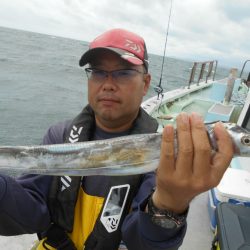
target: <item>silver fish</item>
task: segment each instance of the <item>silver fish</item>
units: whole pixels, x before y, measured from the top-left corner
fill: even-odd
[[[224,123],[224,126],[228,132],[232,139],[234,147],[234,157],[240,156],[243,157],[250,157],[250,132],[247,130],[233,123]],[[215,122],[208,124],[207,122],[206,126],[208,134],[208,138],[210,139],[210,143],[213,150],[217,152],[218,148],[214,132],[214,128]]]
[[[0,147],[0,174],[18,175],[23,174],[62,175],[78,176],[99,175],[128,175],[145,173],[155,170],[158,166],[160,154],[161,140],[162,135],[159,133],[153,133],[151,134],[142,134],[119,137],[112,139],[85,142],[49,145],[33,146],[4,146]],[[233,139],[235,156],[243,156],[250,157],[250,133],[235,124],[225,123],[226,128]],[[208,134],[213,150],[217,150],[217,145],[213,130],[214,123],[207,126]],[[177,152],[177,140],[175,140]]]

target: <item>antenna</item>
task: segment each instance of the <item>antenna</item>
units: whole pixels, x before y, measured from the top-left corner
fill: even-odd
[[[170,5],[169,17],[168,18],[168,23],[167,27],[166,36],[164,48],[164,52],[162,60],[161,71],[159,83],[154,89],[156,91],[158,95],[158,100],[159,98],[159,96],[163,97],[163,89],[161,85],[162,81],[163,70],[164,66],[166,50],[167,45],[168,37],[170,22],[172,11],[173,0],[171,0]]]

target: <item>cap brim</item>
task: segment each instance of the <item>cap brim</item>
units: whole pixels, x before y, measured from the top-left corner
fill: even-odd
[[[127,61],[132,64],[137,65],[143,65],[144,63],[142,60],[130,53],[121,49],[109,47],[100,47],[96,48],[90,49],[88,51],[83,54],[79,62],[79,64],[81,67],[91,62],[91,58],[92,60],[95,56],[97,52],[104,50],[112,51],[113,52],[120,56],[121,58]]]

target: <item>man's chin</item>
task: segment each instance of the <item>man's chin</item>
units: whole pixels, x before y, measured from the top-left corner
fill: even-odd
[[[104,112],[99,116],[103,119],[101,120],[104,120],[108,122],[109,121],[113,121],[117,119],[118,118],[117,115],[115,115],[110,112]]]

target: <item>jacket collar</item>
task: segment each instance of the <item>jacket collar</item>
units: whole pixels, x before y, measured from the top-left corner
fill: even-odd
[[[73,131],[76,137],[77,135],[78,137],[78,142],[91,140],[90,139],[94,133],[95,123],[95,119],[94,112],[90,106],[91,105],[87,105],[82,111],[79,115],[74,118],[69,128],[68,132],[66,136],[66,142],[71,142],[70,139]],[[140,107],[139,113],[137,117],[134,122],[129,134],[135,134],[152,133],[157,131],[158,125],[157,121],[151,117]]]

